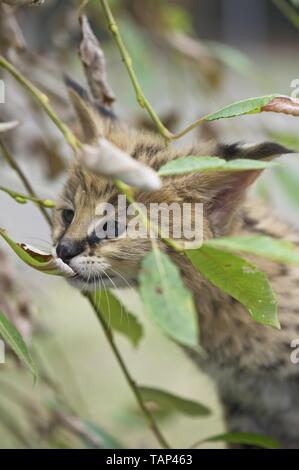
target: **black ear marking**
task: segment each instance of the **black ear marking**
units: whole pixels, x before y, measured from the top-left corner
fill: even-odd
[[[80,84],[71,78],[66,74],[64,76],[64,82],[67,88],[69,88],[76,92],[80,97],[86,101],[90,101],[90,99],[87,90],[80,85],[82,84]]]
[[[64,75],[64,81],[67,88],[72,91],[76,93],[87,105],[91,106],[94,110],[98,112],[101,117],[106,118],[112,120],[117,120],[117,116],[110,110],[106,108],[97,102],[94,101],[89,95],[87,90],[80,84],[76,81],[71,78],[67,75]]]
[[[233,159],[240,158],[259,160],[264,160],[273,158],[277,156],[286,154],[295,153],[294,151],[287,148],[277,143],[267,141],[259,144],[247,145],[242,142],[239,142],[231,144],[217,144],[215,156],[216,155],[223,158],[228,161]]]

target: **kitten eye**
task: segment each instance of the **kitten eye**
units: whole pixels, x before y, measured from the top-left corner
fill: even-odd
[[[123,225],[122,225],[117,221],[114,222],[114,226],[112,225],[111,227],[111,222],[109,223],[109,227],[107,222],[106,221],[102,227],[102,229],[108,236],[108,238],[117,238],[124,232],[125,228]],[[111,233],[109,235],[109,229]],[[112,230],[113,228],[113,232]]]
[[[115,237],[116,238],[117,238],[124,232],[126,227],[122,224],[121,224],[117,221],[115,221],[114,231]]]
[[[73,220],[74,216],[74,211],[70,209],[64,209],[62,212],[62,218],[65,225],[70,225]]]

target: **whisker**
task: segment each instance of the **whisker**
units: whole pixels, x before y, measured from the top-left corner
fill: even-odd
[[[104,273],[109,279],[115,289],[117,289],[117,287],[114,282],[103,268]],[[121,312],[120,314],[121,318],[121,322],[122,322],[123,316],[124,311],[122,303],[120,303],[121,308]],[[128,321],[128,325],[129,327],[129,323]]]
[[[126,278],[119,272],[115,270],[111,267],[109,267],[109,271],[110,270],[113,272],[123,280],[127,285],[130,289],[135,290],[134,288]]]
[[[103,283],[103,279],[100,273],[99,272],[100,279],[101,277],[101,282],[103,286],[107,301],[108,307],[108,319],[109,319],[108,323],[108,327],[111,328],[111,311],[109,299],[106,287],[104,281]]]

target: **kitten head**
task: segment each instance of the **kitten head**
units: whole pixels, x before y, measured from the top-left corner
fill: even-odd
[[[76,286],[82,289],[92,289],[103,286],[112,287],[124,286],[136,283],[143,258],[151,250],[151,242],[144,232],[139,236],[132,237],[127,225],[137,214],[127,212],[126,200],[121,207],[118,192],[112,183],[85,170],[74,162],[70,168],[68,178],[61,196],[56,206],[53,222],[53,243],[56,255],[72,268],[76,275],[70,281]],[[238,215],[247,189],[259,175],[260,171],[198,173],[164,178],[161,190],[150,193],[136,191],[134,198],[148,210],[151,203],[177,204],[181,207],[185,203],[191,204],[191,214],[196,203],[203,203],[202,233],[204,239],[232,233],[238,223]],[[179,151],[165,146],[163,139],[152,134],[130,130],[118,125],[113,116],[104,112],[104,119],[78,90],[77,84],[76,90],[72,89],[71,95],[81,122],[84,133],[83,138],[90,143],[101,134],[130,155],[157,170],[168,161],[187,155],[216,155],[226,159],[243,158],[267,159],[287,152],[284,148],[276,144],[267,143],[253,146],[207,144]],[[172,216],[170,234],[181,221]],[[122,221],[126,212],[126,224]],[[116,209],[108,212],[107,207]]]

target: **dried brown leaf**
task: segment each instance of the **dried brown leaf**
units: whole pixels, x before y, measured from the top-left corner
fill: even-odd
[[[295,116],[299,116],[299,99],[297,99],[287,96],[281,95],[283,96],[277,96],[266,105],[261,108],[262,111],[266,112],[270,112],[281,113],[290,115]]]
[[[81,34],[82,36],[80,47],[80,57],[85,69],[85,71],[93,98],[101,104],[109,108],[115,100],[115,96],[107,80],[106,62],[104,54],[100,44],[93,32],[86,16],[84,15],[80,17]]]

